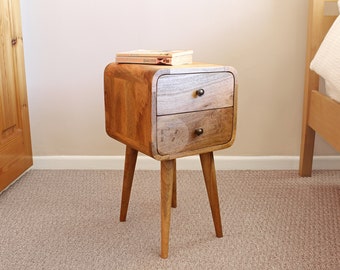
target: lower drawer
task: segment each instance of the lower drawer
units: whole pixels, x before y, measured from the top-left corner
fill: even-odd
[[[177,153],[183,153],[209,147],[227,143],[231,140],[233,132],[233,115],[234,111],[232,106],[228,108],[217,109],[187,113],[159,116],[157,118],[157,147],[159,155],[169,155]]]

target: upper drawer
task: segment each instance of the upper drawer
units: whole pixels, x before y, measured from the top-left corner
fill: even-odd
[[[233,106],[234,83],[234,77],[232,73],[228,72],[213,72],[211,73],[177,74],[173,75],[166,75],[160,76],[157,82],[157,115],[162,115],[210,109],[228,107]],[[201,90],[200,93],[197,91]]]

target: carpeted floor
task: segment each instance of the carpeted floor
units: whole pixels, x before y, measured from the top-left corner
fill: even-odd
[[[100,270],[111,269],[220,269],[243,270],[290,269],[299,270],[340,269],[340,171],[314,171],[312,178],[300,178],[296,171],[218,171],[217,176],[224,238],[216,238],[202,174],[198,171],[178,171],[178,207],[172,210],[169,259],[164,260],[159,257],[160,239],[160,212],[159,171],[136,171],[127,220],[123,223],[119,222],[120,199],[123,171],[85,171],[69,170],[65,171],[31,170],[12,186],[0,195],[0,269],[12,270],[19,269],[93,269]]]

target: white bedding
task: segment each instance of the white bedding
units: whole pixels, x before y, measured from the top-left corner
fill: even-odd
[[[325,82],[325,90],[327,95],[336,101],[340,102],[340,16],[338,16],[332,26],[328,32],[316,54],[311,63],[310,68],[324,78]],[[340,11],[340,0],[338,4]]]

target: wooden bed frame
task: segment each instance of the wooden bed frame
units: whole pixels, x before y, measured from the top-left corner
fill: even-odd
[[[323,39],[336,17],[336,15],[327,15],[327,5],[335,5],[338,0],[310,0],[307,43],[307,50],[305,72],[305,84],[304,93],[303,116],[299,173],[302,176],[311,176],[312,172],[313,155],[314,149],[315,133],[319,134],[325,140],[338,151],[340,152],[340,104],[318,91],[319,87],[319,76],[314,72],[310,70],[310,63],[318,49]]]

